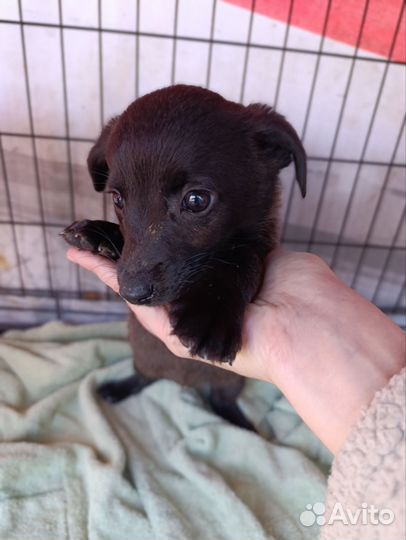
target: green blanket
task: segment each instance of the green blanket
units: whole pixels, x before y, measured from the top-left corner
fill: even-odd
[[[131,352],[126,337],[126,325],[121,323],[79,326],[52,323],[27,331],[9,331],[0,340],[0,538],[7,540],[87,540],[183,539],[196,540],[316,539],[316,526],[304,527],[298,518],[308,504],[323,501],[330,455],[300,420],[289,404],[274,386],[250,380],[240,400],[241,407],[261,432],[261,436],[235,427],[216,417],[196,391],[162,380],[116,406],[102,402],[96,394],[97,385],[107,380],[127,376],[131,371]]]

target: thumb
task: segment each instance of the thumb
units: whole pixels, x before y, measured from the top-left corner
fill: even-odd
[[[89,252],[79,250],[75,248],[69,248],[67,255],[68,260],[77,264],[89,271],[93,272],[98,278],[115,292],[119,294],[119,287],[117,277],[116,264],[113,262],[107,259]]]

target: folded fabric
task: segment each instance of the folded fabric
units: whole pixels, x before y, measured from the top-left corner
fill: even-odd
[[[165,540],[278,539],[316,539],[318,532],[315,525],[306,527],[298,519],[307,505],[324,500],[327,474],[332,457],[297,416],[287,401],[274,386],[256,381],[248,382],[239,402],[261,435],[234,427],[215,415],[198,392],[164,380],[154,383],[139,394],[115,405],[102,402],[95,390],[102,382],[127,376],[132,371],[131,352],[126,336],[127,331],[125,323],[71,326],[56,322],[36,329],[6,332],[0,341],[0,539],[9,540],[105,540],[161,539]]]

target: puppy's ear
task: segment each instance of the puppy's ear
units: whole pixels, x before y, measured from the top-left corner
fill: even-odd
[[[106,158],[107,145],[112,129],[118,118],[118,116],[109,121],[103,129],[96,142],[90,151],[87,160],[88,171],[92,179],[95,190],[100,192],[104,190],[105,188],[108,176],[109,170]]]
[[[259,104],[254,104],[247,107],[251,114],[254,121],[254,140],[261,156],[273,163],[280,169],[289,165],[293,158],[295,166],[296,177],[302,196],[305,197],[306,193],[306,154],[301,142],[295,130],[286,120],[283,116],[277,113],[267,106]]]

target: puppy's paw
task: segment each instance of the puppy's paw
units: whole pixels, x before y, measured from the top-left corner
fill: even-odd
[[[60,234],[68,244],[80,249],[101,255],[112,260],[117,260],[120,256],[123,244],[121,234],[116,224],[101,221],[84,220],[80,221],[76,221],[62,231]]]
[[[97,392],[104,401],[111,403],[117,403],[124,399],[128,396],[125,392],[123,396],[123,392],[122,389],[118,383],[114,381],[110,382],[104,384],[97,389]]]
[[[125,399],[131,395],[134,395],[138,393],[145,387],[151,384],[152,380],[134,374],[126,378],[115,381],[111,381],[103,384],[96,390],[102,399],[110,403],[116,403]]]
[[[242,345],[242,319],[241,314],[237,313],[233,316],[227,315],[223,312],[221,306],[218,306],[217,312],[209,312],[204,309],[199,310],[199,306],[188,306],[177,303],[171,306],[170,318],[174,334],[179,338],[183,345],[187,347],[192,355],[205,359],[220,362],[227,362],[231,365]]]
[[[88,230],[90,226],[91,222],[90,220],[74,221],[70,226],[66,227],[60,234],[66,242],[75,247],[81,249],[88,251],[97,251],[99,240],[93,233]]]

